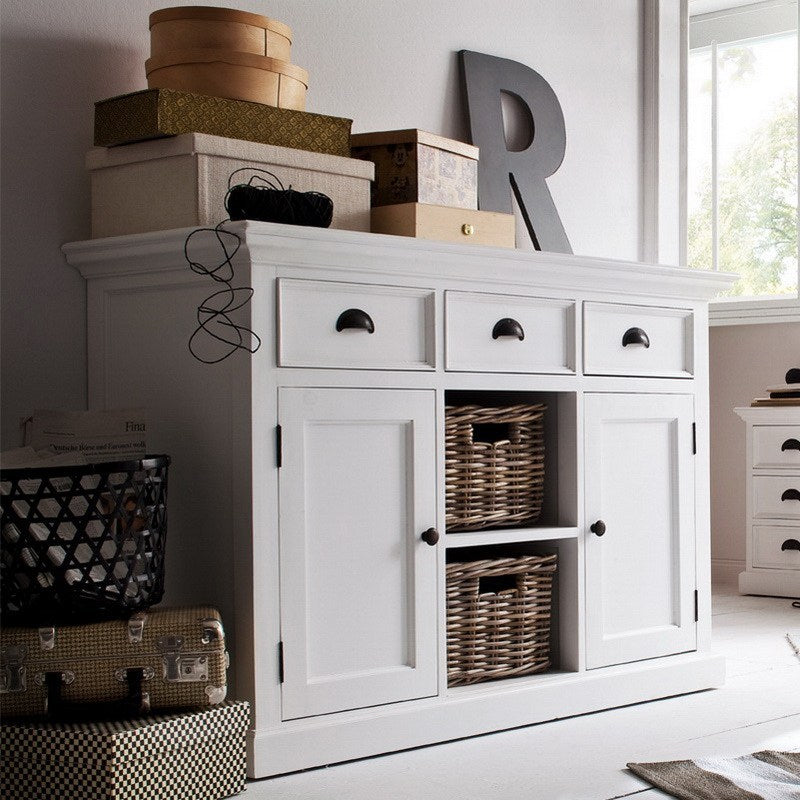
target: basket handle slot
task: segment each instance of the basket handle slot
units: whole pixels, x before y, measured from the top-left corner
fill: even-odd
[[[495,422],[491,423],[476,423],[472,424],[472,441],[494,445],[502,441],[510,441],[514,432],[512,424],[507,422]]]
[[[491,594],[498,594],[512,590],[518,590],[520,574],[505,574],[507,575],[485,576],[479,577],[478,584],[478,595]]]

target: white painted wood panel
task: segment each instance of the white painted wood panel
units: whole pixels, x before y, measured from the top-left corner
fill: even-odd
[[[696,625],[694,617],[695,564],[694,496],[694,468],[692,450],[693,396],[687,395],[586,394],[585,398],[586,514],[586,652],[588,669],[692,650],[696,647]],[[607,526],[601,537],[587,528],[599,519]]]
[[[446,369],[455,371],[511,372],[526,373],[570,373],[575,371],[575,301],[482,293],[471,293],[448,291],[445,296]],[[497,322],[508,318],[518,324],[522,337],[502,335],[494,338],[493,333]]]
[[[682,377],[692,377],[694,372],[693,355],[693,315],[691,309],[585,302],[584,307],[584,373],[595,375],[608,375]],[[639,328],[646,335],[649,346],[638,344],[623,345],[623,339],[627,331]]]
[[[795,468],[800,473],[800,429],[795,425],[754,425],[753,430],[753,468]]]
[[[782,526],[753,526],[753,566],[760,568],[789,569],[800,570],[800,549],[794,549],[794,545],[800,544],[800,527]]]
[[[786,519],[793,520],[800,519],[800,472],[796,475],[767,476],[757,475],[752,477],[753,507],[753,517],[757,519]]]
[[[358,284],[281,278],[279,282],[279,336],[278,349],[280,366],[388,369],[431,369],[435,366],[433,324],[433,294],[430,290],[370,284]],[[367,313],[375,330],[351,329],[337,330],[337,321],[342,313],[350,309],[357,309]]]
[[[283,442],[280,474],[281,630],[284,656],[283,717],[289,719],[434,695],[437,691],[437,604],[436,549],[421,541],[419,534],[436,523],[435,436],[435,399],[433,391],[401,391],[283,388],[279,394],[279,414]]]

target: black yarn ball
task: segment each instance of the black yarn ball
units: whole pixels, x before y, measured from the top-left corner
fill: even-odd
[[[232,222],[244,219],[327,228],[332,223],[333,202],[327,195],[317,192],[301,192],[291,189],[279,189],[248,184],[239,184],[229,190],[226,200],[226,208]]]

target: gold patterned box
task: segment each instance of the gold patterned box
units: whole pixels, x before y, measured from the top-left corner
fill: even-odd
[[[479,151],[477,147],[417,129],[356,134],[351,137],[352,157],[372,161],[377,169],[372,191],[372,207],[409,203],[420,203],[477,210],[477,170]]]
[[[345,157],[350,157],[350,131],[353,120],[275,107],[259,103],[207,96],[169,89],[150,89],[95,102],[94,145],[106,147],[189,133],[201,133]]]
[[[240,701],[226,703],[211,709],[179,713],[167,713],[132,719],[86,721],[80,722],[4,721],[0,729],[0,796],[16,800],[41,800],[46,797],[64,800],[217,800],[245,791],[246,779],[246,736],[249,725],[249,703]]]

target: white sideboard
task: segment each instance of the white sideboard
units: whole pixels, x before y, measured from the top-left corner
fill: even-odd
[[[740,593],[792,597],[800,597],[800,406],[776,406],[772,407],[742,407],[734,410],[746,422],[746,569],[738,575]]]
[[[710,652],[707,300],[730,284],[726,275],[575,256],[460,246],[388,236],[247,222],[229,226],[241,236],[234,285],[252,285],[253,299],[240,318],[264,340],[254,356],[240,351],[216,366],[197,363],[186,349],[198,306],[217,286],[190,271],[182,255],[186,229],[69,244],[63,250],[88,283],[90,404],[94,407],[148,407],[150,448],[172,455],[166,601],[216,603],[231,627],[236,694],[252,701],[249,774],[269,775],[718,686],[724,681],[724,661]],[[553,668],[541,674],[457,687],[447,686],[444,582],[447,557],[498,544],[520,553],[558,552],[552,635]],[[489,404],[514,400],[546,403],[543,514],[531,527],[461,533],[445,531],[444,405],[466,399]],[[220,258],[216,248],[198,245],[192,255],[211,264]],[[512,319],[514,335],[491,335],[501,319]]]

